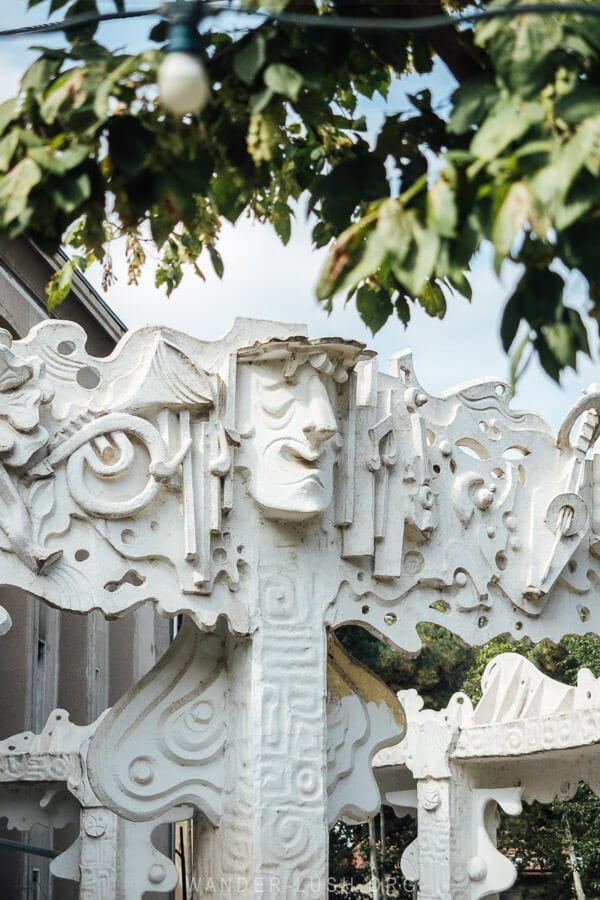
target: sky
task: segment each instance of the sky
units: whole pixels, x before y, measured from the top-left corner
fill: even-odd
[[[103,297],[129,328],[144,324],[165,324],[204,339],[215,339],[227,332],[235,316],[241,316],[307,323],[311,337],[332,335],[361,340],[379,353],[381,369],[386,370],[389,355],[408,347],[412,348],[417,376],[428,392],[441,393],[458,384],[490,375],[506,377],[509,363],[502,350],[498,334],[503,301],[518,275],[517,266],[506,264],[498,279],[492,271],[489,252],[483,251],[474,263],[472,275],[473,299],[451,298],[444,321],[429,318],[415,306],[408,329],[392,317],[375,338],[363,325],[353,305],[338,299],[330,316],[315,301],[315,286],[326,252],[313,250],[310,239],[311,226],[299,207],[290,243],[284,248],[269,225],[257,225],[244,218],[234,226],[223,225],[220,249],[226,266],[222,281],[212,273],[210,263],[202,267],[207,277],[205,284],[191,271],[170,298],[154,287],[153,265],[150,261],[138,287],[128,285],[121,249],[117,246],[113,253],[117,281]],[[554,384],[534,363],[520,380],[513,406],[540,412],[556,430],[583,388],[600,378],[597,343],[594,362],[580,356],[579,373],[566,373],[561,387]],[[437,103],[449,98],[454,82],[441,64],[430,76],[411,77],[394,86],[386,103],[381,101],[370,109],[371,122],[409,106],[405,94],[429,86]],[[21,74],[34,57],[27,48],[42,40],[29,38],[4,38],[0,43],[0,101],[13,94]],[[146,19],[102,26],[99,38],[114,46],[143,49],[149,26]],[[25,0],[1,0],[0,29],[46,20],[50,0],[46,0],[27,15]],[[576,277],[572,281],[573,304],[580,306],[585,301],[582,280]],[[133,0],[127,8],[149,6],[144,0]],[[99,289],[99,273],[91,273],[90,279]],[[113,7],[107,0],[100,5],[107,10]]]

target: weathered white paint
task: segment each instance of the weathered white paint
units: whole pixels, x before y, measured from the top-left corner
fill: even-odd
[[[509,888],[516,878],[516,868],[495,849],[497,805],[513,816],[521,811],[521,803],[572,798],[581,779],[600,795],[598,771],[600,704],[600,682],[586,669],[579,671],[577,687],[568,687],[542,674],[527,660],[518,654],[504,653],[489,662],[482,679],[483,696],[474,710],[466,694],[454,694],[445,710],[437,711],[423,709],[423,701],[413,689],[398,694],[407,716],[407,737],[398,745],[380,751],[373,763],[386,800],[400,815],[412,811],[418,818],[418,837],[405,851],[402,863],[403,875],[419,884],[419,898],[430,900],[478,900]]]
[[[595,452],[600,394],[594,389],[568,415],[556,441],[540,416],[510,410],[508,385],[490,378],[435,398],[420,388],[407,353],[394,358],[390,375],[381,374],[363,345],[335,338],[310,341],[298,326],[239,319],[222,341],[204,342],[164,328],[145,328],[127,335],[109,358],[89,357],[82,329],[67,322],[43,322],[23,341],[0,341],[0,550],[5,579],[64,609],[117,616],[149,600],[165,615],[185,613],[191,622],[164,660],[108,713],[91,740],[89,773],[97,796],[117,817],[149,822],[181,803],[192,803],[202,818],[197,853],[204,872],[245,877],[249,896],[325,898],[327,887],[326,830],[333,814],[359,819],[376,809],[372,789],[356,787],[374,749],[391,740],[390,723],[402,714],[383,693],[368,695],[350,677],[337,704],[327,703],[327,630],[354,621],[413,653],[421,646],[415,627],[421,621],[439,622],[475,646],[502,632],[535,639],[598,629],[600,610],[592,584],[598,576],[600,465],[585,459]],[[433,813],[454,801],[449,788],[432,807],[431,827],[445,829]],[[474,859],[484,838],[472,835]],[[488,883],[476,864],[472,880]],[[568,434],[578,420],[581,424],[572,445]],[[485,804],[475,791],[468,802]]]

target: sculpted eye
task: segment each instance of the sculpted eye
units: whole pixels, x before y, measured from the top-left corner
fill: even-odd
[[[267,403],[263,397],[262,406],[264,411],[273,418],[279,419],[284,417],[296,400],[288,394],[280,397],[270,397]]]

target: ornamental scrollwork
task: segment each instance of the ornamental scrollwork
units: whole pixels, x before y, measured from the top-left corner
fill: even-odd
[[[286,533],[322,562],[322,621],[332,627],[356,621],[405,651],[418,650],[417,623],[426,621],[442,624],[476,646],[503,632],[534,640],[596,629],[600,614],[593,587],[600,579],[600,455],[597,450],[600,393],[595,386],[568,413],[556,437],[537,414],[512,410],[508,385],[497,379],[483,379],[436,397],[421,388],[408,353],[394,357],[390,374],[380,373],[373,355],[357,343],[336,338],[313,341],[282,324],[240,320],[221,341],[207,342],[163,328],[145,328],[127,335],[107,359],[88,355],[82,330],[67,322],[46,322],[20,342],[4,336],[0,345],[0,549],[8,579],[59,606],[84,612],[95,607],[115,616],[151,599],[165,615],[186,611],[200,627],[213,628],[222,613],[238,633],[252,632],[257,611],[246,598],[256,592],[261,553],[254,535]]]

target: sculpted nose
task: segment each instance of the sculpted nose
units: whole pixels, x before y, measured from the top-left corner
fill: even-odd
[[[325,442],[337,433],[337,428],[335,427],[313,424],[308,424],[302,429],[312,447],[317,449]]]
[[[338,430],[335,415],[325,387],[319,379],[313,383],[307,412],[306,421],[303,427],[303,431],[311,446],[316,449],[336,434]]]

